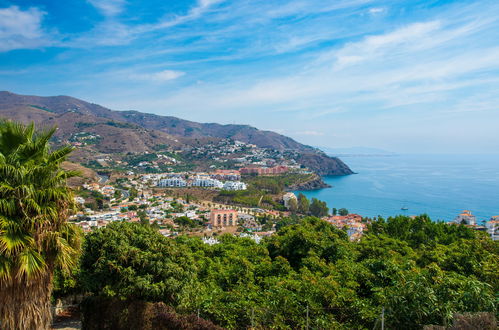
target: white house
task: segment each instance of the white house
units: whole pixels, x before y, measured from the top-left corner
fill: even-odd
[[[247,185],[243,182],[239,181],[228,181],[224,183],[223,188],[223,189],[228,190],[233,190],[231,191],[240,190],[245,190],[247,189]]]

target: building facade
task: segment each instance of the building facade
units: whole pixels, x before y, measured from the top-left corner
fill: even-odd
[[[220,180],[224,180],[239,181],[241,177],[240,171],[236,170],[221,170],[219,169],[210,175],[214,178]]]
[[[487,232],[492,238],[494,240],[499,240],[499,216],[493,216],[486,224]]]
[[[289,171],[289,167],[282,165],[277,165],[279,166],[269,167],[245,167],[240,169],[240,173],[248,175],[252,174],[261,175],[276,175],[283,174]]]
[[[194,178],[191,184],[192,186],[199,187],[208,187],[219,188],[223,188],[223,183],[217,179],[213,179],[207,176],[199,176],[195,178]]]
[[[158,185],[160,187],[185,187],[187,186],[187,182],[184,179],[180,178],[169,178],[167,179],[163,179],[159,180]]]
[[[211,224],[213,228],[230,227],[234,227],[238,225],[238,212],[234,210],[211,210],[210,217],[210,224]]]

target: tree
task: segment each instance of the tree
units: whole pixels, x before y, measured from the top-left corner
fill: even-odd
[[[310,205],[310,211],[311,215],[318,217],[323,217],[328,215],[329,209],[327,206],[326,202],[318,200],[319,199],[313,198],[312,197],[312,202]]]
[[[120,199],[122,195],[121,191],[117,189],[114,191],[114,193],[113,197],[116,199]]]
[[[73,194],[67,185],[67,179],[76,175],[74,171],[66,171],[61,168],[61,164],[73,149],[69,146],[54,150],[50,149],[49,141],[55,132],[55,128],[41,132],[35,130],[34,124],[26,125],[9,121],[0,121],[0,302],[0,318],[2,329],[48,329],[51,322],[50,298],[52,290],[52,281],[54,269],[59,268],[66,272],[74,267],[80,244],[80,233],[75,226],[67,222],[67,218],[75,207]]]
[[[295,198],[291,198],[288,203],[288,208],[292,213],[296,213],[298,209],[298,203],[296,199]]]
[[[338,211],[336,208],[333,208],[332,211],[333,216],[336,216]]]
[[[138,299],[152,301],[162,301],[168,304],[173,304],[179,300],[184,290],[191,284],[194,277],[195,261],[185,246],[180,246],[170,239],[164,237],[150,226],[143,226],[137,223],[113,222],[102,230],[91,232],[85,239],[81,264],[81,283],[84,289],[97,295],[125,299]]]
[[[138,192],[135,188],[131,188],[129,191],[129,201],[133,201],[134,199],[138,197]]]
[[[174,223],[182,227],[188,227],[192,228],[196,227],[197,224],[195,220],[193,220],[186,216],[182,216],[174,219]]]
[[[308,214],[309,210],[310,203],[306,196],[301,193],[298,196],[298,209],[299,213],[304,214]]]
[[[339,215],[342,216],[346,216],[350,213],[349,212],[346,208],[340,208],[338,211]]]
[[[140,209],[137,213],[138,218],[139,216],[140,222],[141,224],[145,225],[149,225],[149,218],[146,213],[145,211],[141,210]]]

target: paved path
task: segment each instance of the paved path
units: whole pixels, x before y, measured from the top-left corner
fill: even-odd
[[[71,330],[81,329],[81,322],[80,320],[70,319],[68,320],[63,320],[55,322],[52,326],[52,329]]]

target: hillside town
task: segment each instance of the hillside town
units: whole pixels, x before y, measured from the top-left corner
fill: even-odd
[[[194,171],[136,174],[132,170],[119,176],[111,183],[107,177],[101,177],[99,182],[83,184],[82,191],[102,195],[107,201],[104,208],[91,209],[85,198],[80,196],[75,198],[82,209],[71,219],[86,232],[103,227],[114,221],[141,222],[157,226],[158,230],[165,236],[175,236],[182,233],[211,237],[224,233],[243,235],[251,233],[253,238],[271,235],[276,229],[276,222],[267,221],[271,219],[277,220],[283,217],[288,217],[297,211],[292,209],[297,202],[297,196],[291,192],[285,192],[280,197],[280,202],[286,211],[279,211],[258,207],[246,207],[214,202],[210,200],[194,199],[186,195],[174,196],[164,193],[165,189],[195,188],[210,191],[243,191],[249,188],[242,178],[248,176],[278,176],[289,171],[296,171],[296,168],[280,165],[266,167],[253,165],[235,170],[217,169],[207,172],[198,172]],[[323,216],[322,219],[340,229],[344,229],[351,240],[359,240],[368,227],[371,220],[355,213],[340,215],[336,214]],[[488,221],[484,221],[482,225],[478,225],[475,216],[466,209],[448,224],[462,224],[474,229],[487,232],[493,239],[497,239],[499,216],[494,216]]]
[[[282,165],[274,172],[268,168],[250,167],[240,170],[223,170],[219,169],[209,172],[150,173],[138,175],[131,172],[121,176],[111,183],[104,176],[97,182],[83,184],[80,191],[102,195],[108,201],[103,209],[92,209],[81,195],[74,199],[80,206],[80,211],[70,219],[87,232],[104,227],[113,221],[140,222],[155,225],[163,236],[175,236],[181,233],[204,236],[208,242],[214,243],[208,238],[224,233],[248,235],[255,239],[270,235],[276,230],[276,223],[267,219],[277,220],[283,217],[289,217],[292,213],[292,205],[297,203],[297,196],[291,192],[284,192],[279,199],[287,211],[279,211],[262,208],[237,206],[199,199],[193,200],[187,196],[171,196],[161,191],[167,188],[185,188],[189,187],[210,190],[238,191],[247,189],[247,184],[242,181],[242,173],[253,173],[257,175],[277,175],[289,169]],[[358,214],[352,213],[343,215],[333,214],[321,218],[339,229],[345,230],[350,240],[359,240],[368,227],[370,220]],[[462,224],[474,229],[486,232],[496,241],[499,236],[499,216],[493,216],[489,221],[483,221],[483,225],[478,225],[476,218],[469,210],[465,210],[448,224]]]
[[[241,174],[272,175],[285,173],[292,170],[302,173],[312,173],[312,171],[301,165],[295,160],[300,154],[294,151],[281,151],[268,148],[263,148],[252,144],[230,139],[224,139],[217,142],[212,142],[198,146],[186,146],[179,148],[169,147],[165,148],[159,147],[157,151],[152,152],[146,151],[142,153],[124,154],[93,154],[84,162],[87,167],[99,170],[105,169],[138,173],[153,173],[178,172],[186,169],[191,170],[197,170],[212,171],[217,169],[222,170],[239,170]],[[68,141],[72,146],[79,147],[96,144],[100,139],[99,135],[81,132],[73,134]]]

